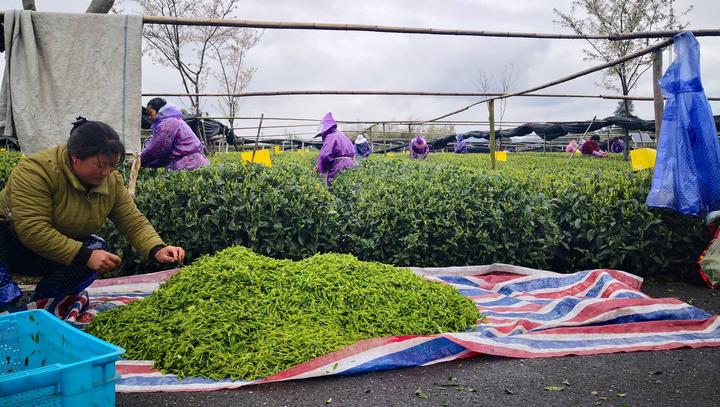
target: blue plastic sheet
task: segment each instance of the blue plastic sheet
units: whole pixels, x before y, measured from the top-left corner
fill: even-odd
[[[702,215],[720,208],[720,147],[713,115],[702,85],[700,76],[699,45],[693,34],[688,31],[674,36],[674,48],[676,57],[660,81],[660,85],[666,98],[666,103],[662,123],[656,163],[651,189],[646,201],[648,206],[670,208],[683,214]]]

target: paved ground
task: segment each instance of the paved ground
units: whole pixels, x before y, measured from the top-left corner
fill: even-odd
[[[593,356],[517,360],[502,358],[479,357],[463,361],[352,376],[323,378],[259,385],[232,391],[201,393],[171,393],[117,394],[118,406],[405,406],[410,405],[433,406],[462,406],[466,405],[513,406],[720,406],[720,347],[656,352],[641,352]],[[678,283],[659,283],[645,282],[644,291],[654,297],[677,297],[709,312],[720,313],[720,292]]]

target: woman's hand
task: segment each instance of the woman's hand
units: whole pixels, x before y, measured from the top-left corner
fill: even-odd
[[[87,262],[87,265],[90,269],[99,273],[105,273],[110,272],[114,270],[120,265],[121,259],[119,256],[103,250],[93,250]]]
[[[159,250],[154,256],[156,261],[160,263],[176,263],[180,264],[183,262],[185,255],[184,249],[180,247],[170,246],[166,246]]]

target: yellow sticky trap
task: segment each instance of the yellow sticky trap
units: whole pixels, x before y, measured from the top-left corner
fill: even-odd
[[[267,167],[271,167],[272,165],[270,157],[270,150],[266,149],[262,149],[255,152],[254,161],[253,158],[253,152],[251,151],[242,152],[241,157],[242,161],[247,162],[252,162],[263,165]]]
[[[507,159],[508,153],[505,151],[496,151],[495,153],[495,157],[497,161],[501,161],[503,162],[507,161]]]
[[[279,146],[274,146],[274,153],[280,155],[278,154],[282,154],[283,151],[281,147]]]
[[[656,159],[656,150],[649,148],[642,148],[640,149],[631,150],[630,153],[631,166],[633,171],[637,171],[645,169],[654,168]]]

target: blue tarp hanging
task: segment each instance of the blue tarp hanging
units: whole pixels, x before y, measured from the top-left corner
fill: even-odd
[[[717,139],[717,131],[711,108],[703,89],[700,77],[699,45],[692,32],[684,32],[674,36],[675,59],[659,82],[666,99],[654,176],[651,189],[646,201],[649,206],[669,208],[684,214],[703,215],[711,211],[720,209],[720,146]]]

